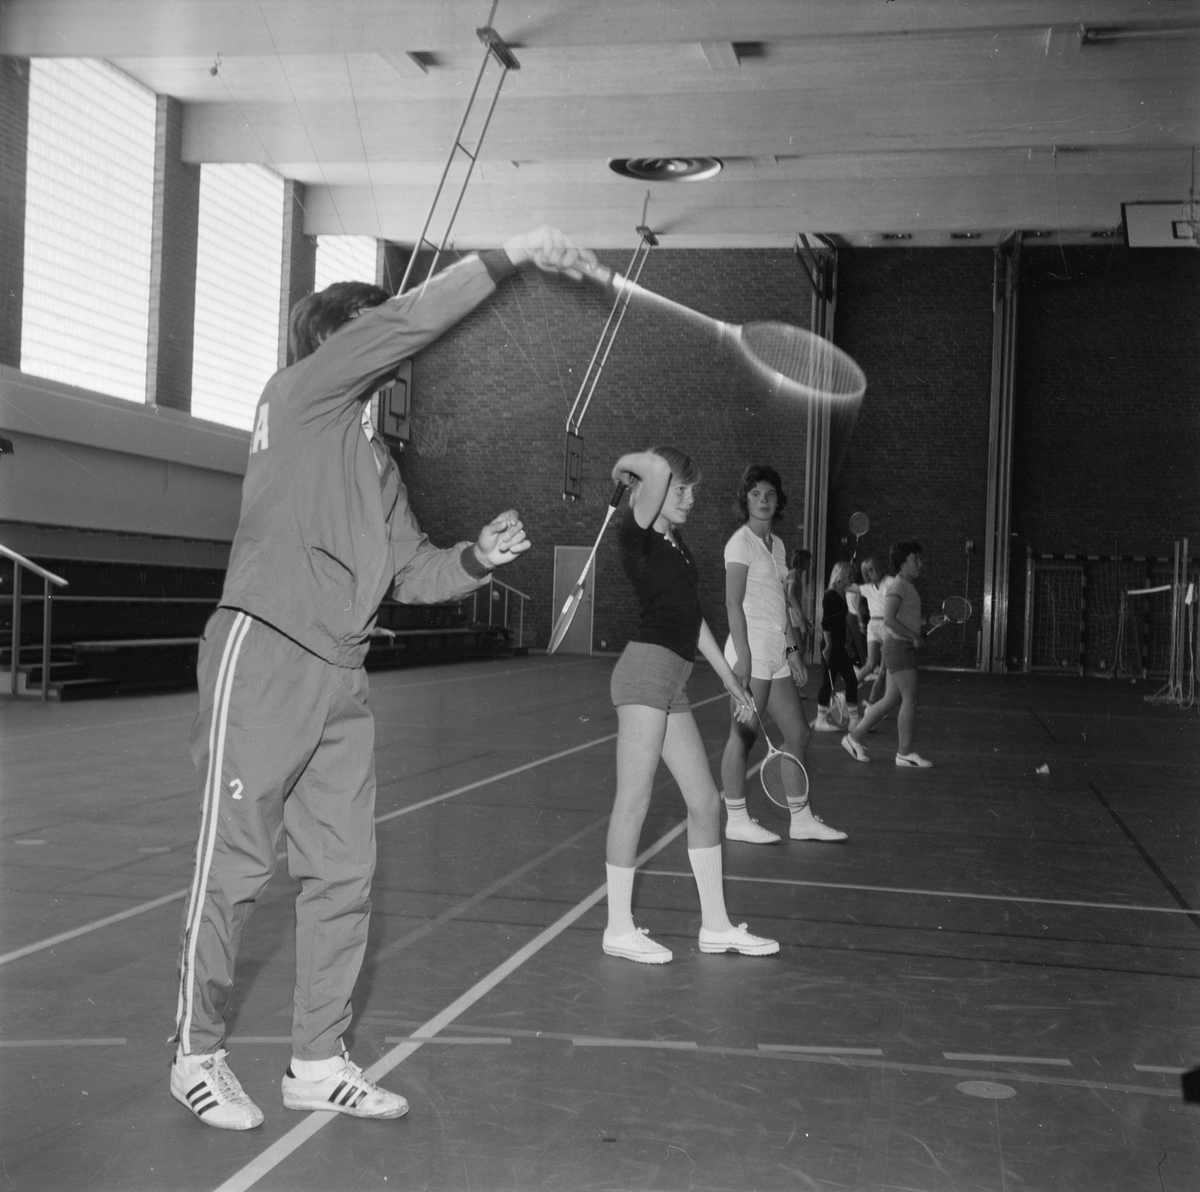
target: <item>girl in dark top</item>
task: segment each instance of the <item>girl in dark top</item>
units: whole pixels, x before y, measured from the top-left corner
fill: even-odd
[[[698,569],[677,530],[687,520],[700,474],[694,462],[677,448],[661,447],[620,457],[612,477],[631,485],[631,508],[621,525],[618,541],[622,563],[639,603],[640,623],[614,670],[610,691],[618,714],[617,789],[607,838],[608,924],[602,941],[605,953],[643,963],[667,963],[673,954],[633,924],[631,905],[638,844],[660,756],[679,785],[687,807],[688,854],[700,895],[702,919],[699,941],[700,951],[766,955],[779,952],[777,941],[758,937],[729,921],[724,903],[719,828],[719,797],[701,738],[687,700],[685,685],[698,648],[715,670],[747,721],[752,715],[751,695],[733,674],[704,619],[698,596]]]
[[[838,731],[838,727],[829,720],[835,678],[840,675],[844,683],[846,700],[850,710],[850,729],[856,728],[861,717],[858,701],[858,685],[854,666],[846,648],[848,606],[844,595],[852,576],[851,564],[840,560],[832,569],[828,588],[823,596],[821,626],[824,638],[823,656],[824,660],[823,678],[818,697],[818,715],[812,727],[817,731]]]

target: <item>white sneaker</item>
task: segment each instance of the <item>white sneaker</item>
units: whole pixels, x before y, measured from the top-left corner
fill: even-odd
[[[775,940],[755,936],[747,930],[747,925],[744,923],[723,932],[708,931],[702,928],[699,935],[699,948],[702,953],[722,953],[733,951],[746,955],[771,955],[779,952],[779,944]]]
[[[348,1055],[344,1053],[326,1061],[327,1074],[318,1079],[302,1079],[294,1075],[290,1066],[282,1079],[281,1086],[284,1105],[290,1109],[304,1111],[335,1111],[362,1118],[375,1119],[396,1119],[407,1113],[410,1108],[405,1098],[377,1086],[364,1076],[361,1068],[349,1060]]]
[[[847,833],[834,829],[826,824],[806,806],[803,810],[792,814],[789,836],[793,840],[808,840],[834,842],[847,839]]]
[[[781,838],[778,834],[760,825],[756,819],[748,816],[736,820],[732,819],[726,820],[725,835],[727,840],[758,844],[771,844],[779,842]]]
[[[863,763],[869,763],[869,757],[864,747],[848,734],[842,738],[842,746],[851,756],[855,761]]]
[[[170,1068],[170,1092],[172,1097],[184,1105],[203,1123],[218,1128],[236,1130],[245,1130],[259,1127],[264,1121],[264,1113],[246,1094],[235,1076],[225,1063],[226,1051],[220,1050],[210,1055],[183,1055],[178,1052]]]
[[[625,935],[614,935],[606,930],[603,937],[603,950],[606,954],[631,960],[639,963],[662,964],[670,962],[673,957],[672,952],[649,937],[647,929],[636,929],[632,932]]]
[[[914,751],[906,754],[902,754],[898,752],[895,756],[895,766],[900,767],[931,768],[933,763],[920,755]]]
[[[841,731],[839,726],[830,721],[828,713],[822,712],[818,712],[817,716],[810,726],[813,730],[819,732],[836,732]]]

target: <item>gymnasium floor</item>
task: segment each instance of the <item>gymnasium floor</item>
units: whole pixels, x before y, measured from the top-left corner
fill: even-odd
[[[283,1110],[277,1084],[289,1055],[292,957],[287,873],[274,879],[247,933],[229,1045],[233,1069],[268,1117],[262,1129],[239,1134],[205,1128],[167,1095],[176,938],[197,818],[187,738],[195,694],[64,705],[1,702],[3,934],[0,944],[3,1189],[403,1190],[774,1189],[936,1192],[1180,1192],[1200,1186],[1200,1107],[1181,1102],[1178,1070],[1200,1063],[1200,913],[1197,804],[1200,716],[1143,702],[1149,684],[924,673],[920,747],[937,765],[926,773],[893,767],[894,723],[870,739],[872,765],[854,765],[832,734],[815,737],[810,757],[816,811],[851,834],[847,844],[724,845],[730,915],[782,940],[781,959],[704,956],[697,951],[698,907],[681,833],[682,801],[661,770],[634,903],[638,921],[677,953],[670,966],[639,966],[601,954],[604,827],[613,785],[615,716],[606,696],[612,659],[534,657],[372,675],[378,731],[379,858],[370,954],[356,996],[353,1056],[393,1067],[381,1080],[413,1102],[405,1120],[379,1123]],[[715,765],[728,716],[712,672],[699,667],[690,690]]]

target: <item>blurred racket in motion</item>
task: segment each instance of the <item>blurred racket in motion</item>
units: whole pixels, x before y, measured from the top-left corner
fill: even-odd
[[[566,601],[554,626],[547,654],[555,653],[569,629],[575,614],[584,594],[586,580],[602,537],[619,504],[627,488],[626,483],[618,482],[610,499],[603,524],[576,584]]]
[[[947,624],[964,624],[971,616],[973,612],[971,602],[962,596],[951,596],[942,602],[942,619],[931,626],[926,637]]]
[[[646,289],[604,266],[589,268],[580,264],[580,268],[592,279],[642,302],[669,310],[716,331],[720,340],[729,343],[758,374],[770,382],[781,392],[792,396],[825,398],[848,402],[857,401],[865,393],[867,382],[862,369],[851,357],[826,339],[800,327],[777,321],[752,321],[743,325],[728,324],[682,305]]]
[[[777,748],[768,733],[755,705],[755,714],[768,748],[767,756],[761,764],[759,775],[763,789],[768,798],[770,810],[779,817],[789,819],[792,812],[801,810],[808,804],[809,782],[805,768],[796,757]]]
[[[855,545],[850,561],[852,565],[856,558],[859,541],[870,529],[870,519],[866,513],[861,511],[853,513],[849,522],[849,528],[855,536]]]

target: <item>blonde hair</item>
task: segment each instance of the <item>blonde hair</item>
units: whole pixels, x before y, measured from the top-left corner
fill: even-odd
[[[676,482],[693,486],[698,485],[701,479],[701,469],[690,456],[678,448],[671,446],[656,446],[649,449],[650,453],[658,455],[666,460],[671,468],[672,474]]]
[[[843,560],[836,562],[831,570],[828,585],[828,589],[833,589],[844,580],[848,584],[852,576],[852,569],[851,564],[847,561]]]

